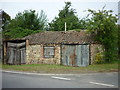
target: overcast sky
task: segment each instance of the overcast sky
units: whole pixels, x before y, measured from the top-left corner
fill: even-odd
[[[108,10],[112,10],[115,12],[112,14],[118,14],[118,1],[120,0],[89,0],[89,2],[86,0],[0,0],[0,8],[2,9],[6,12],[13,18],[15,17],[18,12],[23,12],[25,10],[31,10],[29,9],[36,10],[39,14],[41,9],[42,10],[46,13],[46,14],[49,21],[49,22],[54,19],[54,17],[58,15],[60,9],[61,11],[65,5],[64,2],[66,1],[70,1],[72,4],[72,8],[76,9],[77,14],[79,18],[85,18],[83,17],[87,16],[88,12],[83,12],[86,10],[90,9],[97,10],[102,9],[103,6],[106,5],[106,8],[104,8]]]

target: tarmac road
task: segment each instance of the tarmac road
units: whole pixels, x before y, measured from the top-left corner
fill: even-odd
[[[2,88],[118,88],[118,74],[117,72],[107,73],[100,73],[84,74],[74,74],[68,75],[64,74],[62,75],[46,74],[32,74],[28,73],[30,74],[24,73],[25,74],[19,73],[3,72],[2,73]]]

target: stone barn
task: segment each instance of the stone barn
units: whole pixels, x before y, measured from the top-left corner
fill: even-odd
[[[59,31],[44,31],[46,32],[42,32],[27,36],[21,39],[9,40],[4,41],[4,64],[58,64],[70,66],[87,66],[93,63],[94,61],[95,54],[98,52],[97,48],[100,47],[102,47],[103,46],[93,41],[94,35],[89,34],[84,31],[76,32],[78,31],[65,31],[67,32]]]

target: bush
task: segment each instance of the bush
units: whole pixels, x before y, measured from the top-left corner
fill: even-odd
[[[104,57],[103,53],[100,52],[96,54],[95,57],[95,62],[93,63],[98,64],[104,63]]]

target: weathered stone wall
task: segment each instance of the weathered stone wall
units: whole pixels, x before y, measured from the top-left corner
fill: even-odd
[[[54,46],[55,48],[55,54],[54,58],[45,58],[44,55],[44,50],[43,52],[44,48],[43,47],[45,46],[41,45],[27,45],[26,48],[26,64],[59,64],[62,62],[60,60],[61,56],[60,49],[60,45],[50,44],[52,45],[45,45],[48,46]],[[94,64],[95,60],[96,53],[103,52],[103,46],[100,44],[90,44],[90,56],[91,64]]]
[[[57,45],[51,44],[53,45],[46,45],[49,46],[54,46],[55,48],[55,54],[54,58],[44,58],[44,54],[43,51],[44,53],[43,48],[44,50],[43,46],[44,45],[28,45],[26,48],[26,64],[60,64],[60,47],[61,46]]]
[[[90,54],[91,64],[94,64],[95,60],[95,57],[97,53],[105,51],[104,50],[103,45],[99,44],[91,44],[90,47]]]

